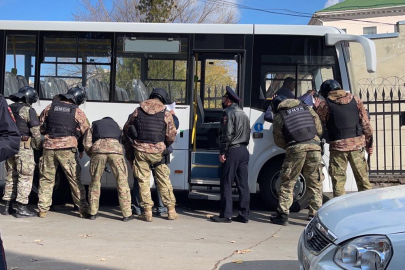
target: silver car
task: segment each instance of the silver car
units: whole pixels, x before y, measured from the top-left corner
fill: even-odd
[[[336,269],[358,270],[362,269],[373,270],[400,270],[405,269],[405,186],[397,186],[395,187],[384,188],[349,194],[333,199],[326,203],[309,223],[300,237],[298,248],[298,257],[301,270]]]

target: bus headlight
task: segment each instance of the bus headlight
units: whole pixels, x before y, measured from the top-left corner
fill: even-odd
[[[392,256],[392,246],[388,238],[384,236],[377,236],[368,236],[360,237],[350,241],[337,249],[334,259],[335,263],[344,269],[350,270],[354,269],[373,270],[385,270]]]

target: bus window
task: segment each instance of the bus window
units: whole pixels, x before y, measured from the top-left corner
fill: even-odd
[[[131,46],[129,50],[124,48],[128,40],[137,40],[134,38],[130,39],[127,37],[117,37],[117,44],[116,77],[116,94],[121,92],[121,95],[116,95],[115,101],[123,101],[122,96],[126,96],[130,102],[141,102],[147,98],[153,89],[159,87],[164,88],[169,92],[170,100],[180,104],[186,101],[187,54],[187,39],[175,39],[176,42],[180,42],[180,52],[171,52],[169,47],[167,49],[163,46],[171,46],[170,42],[159,42],[157,47],[155,46],[153,52],[137,52],[138,47],[144,50],[144,47]],[[158,41],[166,41],[169,39],[159,38],[151,38],[150,43],[156,45]],[[142,41],[149,41],[146,37]]]
[[[41,82],[40,97],[44,99],[52,99],[56,95],[66,93],[69,88],[77,86],[85,88],[87,95],[87,100],[92,101],[108,101],[110,96],[111,44],[111,39],[70,37],[44,37],[44,54],[43,63],[41,64],[40,73]]]
[[[205,64],[204,103],[204,109],[220,109],[222,112],[222,97],[225,93],[225,87],[230,86],[237,91],[236,87],[238,78],[238,63],[234,60],[215,60],[207,59]]]
[[[7,35],[7,47],[5,75],[4,90],[4,96],[7,97],[11,94],[17,92],[21,87],[29,85],[34,87],[36,52],[36,37],[27,35]]]

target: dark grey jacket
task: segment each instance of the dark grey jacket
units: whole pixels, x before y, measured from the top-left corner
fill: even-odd
[[[230,149],[238,147],[242,145],[248,145],[250,138],[250,124],[249,119],[242,109],[238,107],[238,105],[234,103],[224,109],[219,132],[219,146],[220,154],[223,155]]]

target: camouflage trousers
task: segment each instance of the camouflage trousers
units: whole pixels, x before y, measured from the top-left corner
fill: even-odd
[[[130,190],[128,182],[128,174],[126,162],[123,155],[115,154],[100,154],[94,153],[91,158],[90,162],[90,166],[91,182],[89,189],[89,194],[90,214],[93,215],[97,214],[99,208],[100,190],[101,186],[100,182],[106,166],[107,161],[110,166],[117,182],[117,186],[119,202],[122,213],[124,217],[128,217],[132,215],[131,204],[131,199]]]
[[[88,213],[88,204],[86,200],[86,192],[81,181],[81,167],[78,158],[76,154],[77,150],[75,147],[70,149],[56,149],[58,150],[46,149],[43,150],[43,155],[40,159],[39,167],[40,171],[39,191],[38,195],[39,199],[38,206],[40,212],[47,212],[52,204],[52,196],[55,183],[55,176],[57,168],[60,164],[64,172],[69,183],[74,204],[78,206],[81,213]]]
[[[152,198],[151,200],[150,183],[151,171],[150,166],[159,162],[162,160],[162,154],[151,154],[138,151],[135,151],[134,169],[134,173],[138,180],[139,185],[140,189],[140,204],[143,209],[148,208],[152,208],[154,204]],[[169,178],[170,172],[169,168],[165,163],[155,167],[156,179],[156,183],[164,205],[167,207],[171,206],[175,206],[176,200],[173,192],[173,188]]]
[[[368,165],[365,156],[365,149],[363,148],[359,150],[349,151],[330,151],[330,158],[329,173],[331,177],[333,186],[333,192],[334,198],[345,194],[346,173],[347,167],[348,162],[349,162],[353,171],[357,186],[358,190],[361,191],[372,189],[371,185],[369,181],[368,172]]]
[[[309,199],[309,215],[315,215],[316,213],[322,205],[322,182],[324,178],[322,171],[322,157],[320,151],[304,151],[302,152],[287,154],[282,166],[281,186],[280,187],[278,212],[289,215],[289,209],[293,202],[293,190],[301,171],[305,179],[307,188],[306,195]]]
[[[33,151],[31,148],[27,149],[21,144],[19,152],[14,156],[8,159],[5,164],[7,172],[7,175],[5,183],[3,200],[10,201],[15,199],[22,204],[28,204],[28,198],[30,194],[32,187],[33,177],[35,168],[35,164]]]

